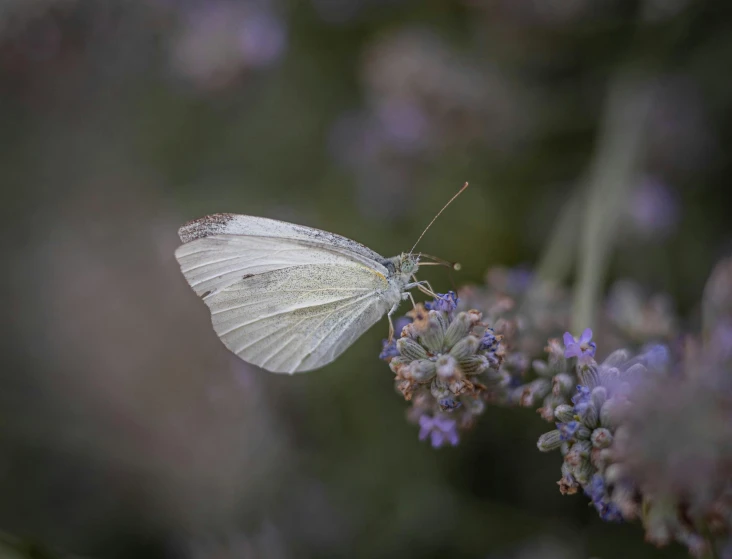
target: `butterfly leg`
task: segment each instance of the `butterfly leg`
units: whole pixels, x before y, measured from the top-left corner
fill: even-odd
[[[406,286],[403,288],[407,290],[413,288],[417,288],[424,293],[433,297],[437,297],[437,295],[430,287],[429,289],[424,286],[425,284],[430,285],[425,281],[416,281],[406,285]]]
[[[436,294],[436,293],[429,282],[427,281],[423,281],[420,283],[422,283],[430,290],[433,295]],[[416,280],[416,277],[415,278]]]
[[[392,316],[399,306],[399,302],[395,303],[387,314],[389,325],[389,333],[387,343],[391,343],[393,340],[395,330],[393,325]]]
[[[407,292],[407,294],[409,298],[410,299],[414,309],[415,307],[416,309],[416,304],[414,299],[411,293],[412,292]]]

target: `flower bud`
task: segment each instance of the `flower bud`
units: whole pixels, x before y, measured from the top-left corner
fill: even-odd
[[[583,406],[582,412],[579,414],[580,418],[584,425],[590,429],[594,429],[597,425],[599,417],[598,409],[591,403],[588,402],[586,406]]]
[[[574,438],[578,440],[588,440],[591,434],[591,430],[584,425],[580,424],[577,428],[574,434]]]
[[[645,366],[637,362],[624,372],[621,377],[622,379],[631,383],[635,383],[643,380],[646,376],[647,370]]]
[[[564,423],[574,420],[574,408],[571,406],[566,404],[562,404],[557,406],[554,410],[554,415],[557,421]]]
[[[575,388],[576,382],[572,376],[565,373],[561,373],[553,377],[552,382],[552,393],[556,396],[567,395]]]
[[[459,313],[448,327],[445,334],[445,347],[448,349],[452,348],[456,343],[468,335],[473,325],[471,317],[468,313],[462,312]]]
[[[408,359],[412,360],[427,359],[427,352],[422,346],[415,341],[407,337],[401,338],[397,341],[397,348],[399,351],[400,355]]]
[[[606,428],[598,428],[593,431],[591,437],[592,445],[596,448],[600,449],[609,447],[612,443],[613,439],[612,433]]]
[[[558,483],[560,492],[564,495],[577,493],[579,486],[573,475],[573,469],[565,462],[561,466],[562,477]]]
[[[618,400],[610,398],[612,399],[607,400],[600,410],[600,423],[603,427],[612,429],[617,426],[617,423],[619,419],[620,406]]]
[[[523,389],[520,400],[520,406],[530,407],[536,405],[537,402],[545,397],[549,393],[550,387],[550,382],[546,379],[539,378],[526,385]]]
[[[586,440],[578,441],[574,444],[572,448],[577,451],[580,455],[585,458],[589,458],[592,450],[592,444]]]
[[[453,357],[458,360],[465,359],[475,354],[480,344],[480,340],[476,336],[469,335],[459,340],[452,348],[449,353]]]
[[[420,331],[420,341],[427,349],[433,353],[438,353],[443,350],[444,339],[444,335],[447,328],[447,320],[442,312],[433,311],[429,311],[428,317],[426,322],[426,326]]]
[[[584,460],[580,465],[573,469],[574,476],[578,483],[584,486],[589,482],[595,470],[589,460]]]
[[[620,372],[618,368],[614,367],[607,368],[603,368],[601,374],[601,379],[603,383],[608,385],[612,386],[617,383],[620,377]]]
[[[452,355],[442,355],[437,360],[435,364],[437,373],[438,376],[443,379],[450,379],[461,374],[457,360]]]
[[[468,381],[467,381],[463,375],[460,375],[448,380],[448,387],[450,391],[454,394],[458,395],[463,393],[474,389],[474,386]]]
[[[467,375],[474,375],[484,373],[491,365],[484,355],[473,355],[459,361],[459,366],[463,373]]]
[[[600,384],[600,376],[597,367],[593,365],[590,366],[580,367],[578,371],[578,376],[581,384],[587,387],[591,390]]]
[[[564,458],[565,462],[570,465],[573,469],[579,466],[586,458],[582,453],[580,448],[577,448],[576,445],[573,445],[566,454]]]
[[[559,448],[562,443],[561,436],[559,430],[555,430],[542,434],[539,438],[537,444],[537,448],[542,452],[548,452]]]
[[[409,377],[415,381],[421,383],[426,383],[435,375],[436,371],[435,363],[426,359],[411,362],[407,367]]]
[[[532,369],[536,372],[538,376],[545,377],[549,377],[553,376],[553,370],[545,361],[541,360],[534,360],[532,363]]]
[[[592,390],[591,396],[591,400],[592,404],[597,410],[601,410],[602,406],[603,406],[607,399],[607,392],[606,388],[602,386],[599,386]]]
[[[623,349],[618,349],[611,353],[603,362],[603,366],[612,367],[617,367],[628,361],[630,358],[630,354],[627,350]]]
[[[448,384],[437,375],[433,380],[430,386],[430,391],[433,397],[438,401],[452,397],[452,394],[449,389]]]

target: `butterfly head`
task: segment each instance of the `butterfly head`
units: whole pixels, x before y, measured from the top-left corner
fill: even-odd
[[[408,253],[402,253],[401,255],[386,259],[381,262],[387,269],[389,277],[398,280],[404,284],[409,283],[410,279],[417,271],[419,267],[419,256]]]
[[[397,269],[398,273],[406,277],[410,277],[418,271],[419,265],[419,256],[416,256],[410,253],[402,253],[398,258]]]

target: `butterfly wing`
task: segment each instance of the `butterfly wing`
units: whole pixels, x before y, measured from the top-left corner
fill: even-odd
[[[364,265],[383,275],[388,273],[381,263],[384,258],[361,244],[341,236],[311,228],[259,217],[228,214],[215,214],[188,223],[179,229],[179,236],[184,243],[175,253],[185,277],[199,296],[206,297],[245,277],[289,267],[323,263],[337,263],[346,260]]]
[[[388,290],[387,270],[377,261],[383,257],[359,244],[339,236],[317,230],[262,218],[219,214],[185,225],[179,232],[184,243],[175,253],[186,279],[211,309],[213,327],[227,347],[243,359],[273,372],[302,372],[320,367],[335,359],[388,310],[390,302],[381,295]]]
[[[334,359],[386,313],[386,305],[377,293],[386,287],[386,281],[367,268],[359,266],[332,264],[313,264],[305,266],[296,266],[264,273],[237,282],[205,300],[211,310],[214,329],[227,347],[243,359],[273,372],[301,372],[321,367]]]

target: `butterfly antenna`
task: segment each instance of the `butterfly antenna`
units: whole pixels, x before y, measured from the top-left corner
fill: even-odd
[[[453,262],[431,255],[421,252],[420,255],[434,260],[434,262],[424,262],[420,263],[420,266],[434,265],[438,265],[447,267],[457,271],[461,270],[461,264],[458,262]]]
[[[422,233],[419,237],[410,251],[409,254],[412,254],[417,245],[427,231],[446,208],[470,185],[466,182],[463,186],[445,205],[435,216]]]

